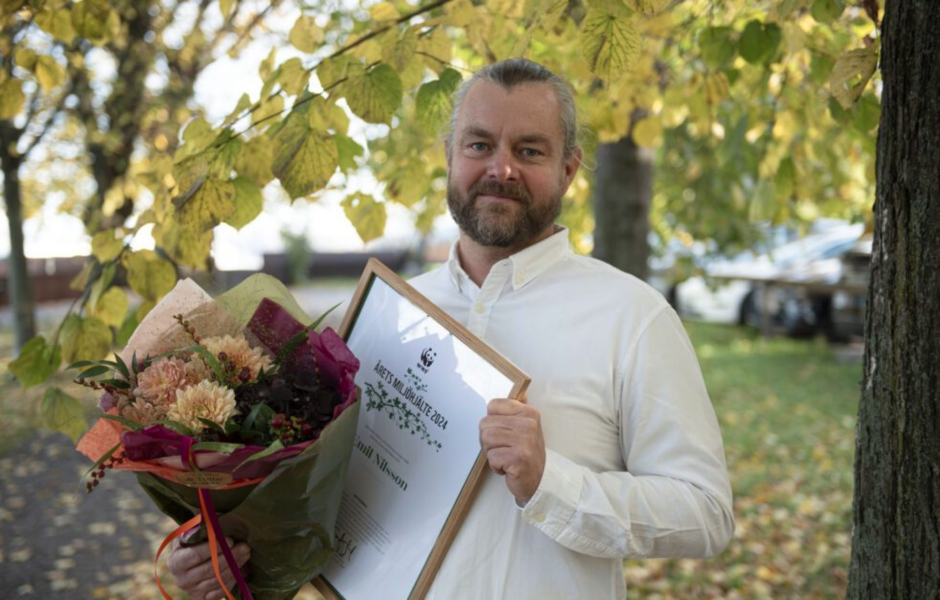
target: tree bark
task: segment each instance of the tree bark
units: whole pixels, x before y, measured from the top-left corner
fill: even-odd
[[[848,599],[924,599],[940,597],[940,300],[940,114],[940,38],[933,29],[940,20],[940,4],[934,0],[912,0],[905,2],[887,2],[883,26],[881,66],[884,81],[877,153],[877,176],[872,274],[868,296],[867,337],[856,446],[853,534]]]
[[[18,354],[27,341],[36,335],[33,295],[28,278],[24,246],[21,188],[19,178],[19,169],[23,159],[14,153],[18,139],[17,131],[8,123],[0,123],[0,164],[4,178],[4,197],[10,237],[10,255],[8,261],[7,279],[9,286],[8,297],[14,313],[14,355]]]
[[[594,245],[593,256],[643,280],[647,278],[649,249],[648,240],[653,171],[651,152],[635,144],[631,137],[627,136],[615,143],[598,146],[593,203],[595,219]]]

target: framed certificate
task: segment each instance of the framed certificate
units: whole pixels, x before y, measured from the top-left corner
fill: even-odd
[[[479,423],[491,398],[520,397],[530,379],[377,260],[370,259],[339,331],[362,364],[355,380],[362,391],[360,417],[348,477],[336,526],[336,552],[314,587],[331,600],[411,600],[424,598],[470,505],[486,465],[479,443]]]

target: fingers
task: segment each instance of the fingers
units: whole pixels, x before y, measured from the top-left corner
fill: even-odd
[[[536,410],[523,402],[517,400],[500,398],[490,400],[487,406],[487,411],[488,415],[507,415],[530,414],[530,411],[534,411],[537,414]]]
[[[194,546],[174,549],[167,562],[168,568],[175,578],[177,586],[196,600],[211,600],[225,597],[224,593],[220,587],[215,575],[211,560],[210,548],[208,542]],[[232,552],[236,562],[239,567],[243,566],[250,558],[250,547],[244,543],[239,543],[232,546]],[[235,579],[224,558],[220,558],[219,565],[220,574],[227,587],[231,589],[234,584]],[[233,541],[226,537],[227,542],[231,545]]]

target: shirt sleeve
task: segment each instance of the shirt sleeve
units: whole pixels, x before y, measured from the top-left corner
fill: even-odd
[[[649,321],[626,361],[620,386],[620,436],[625,472],[594,472],[549,449],[540,486],[522,510],[522,519],[572,551],[599,557],[711,557],[724,549],[733,534],[732,495],[719,428],[693,349],[679,319],[671,308],[664,307]]]

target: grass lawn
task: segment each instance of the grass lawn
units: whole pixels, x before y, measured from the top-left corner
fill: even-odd
[[[624,569],[631,600],[712,598],[783,599],[824,599],[845,597],[849,551],[854,439],[861,365],[837,364],[826,344],[783,339],[761,340],[753,330],[688,322],[687,327],[698,354],[713,403],[721,423],[735,498],[736,534],[728,549],[714,560],[627,560]],[[14,384],[6,370],[12,346],[12,334],[0,331],[0,418],[3,424],[0,454],[30,435],[37,422],[42,389],[23,390]],[[74,395],[81,391],[62,375],[60,385]],[[92,413],[95,400],[88,396],[86,405]]]
[[[686,323],[721,425],[735,499],[736,533],[726,552],[713,560],[631,560],[624,563],[630,599],[746,598],[751,599],[821,599],[844,598],[849,561],[854,443],[861,365],[837,363],[825,343],[780,339],[762,340],[755,332],[738,328],[698,323]]]

